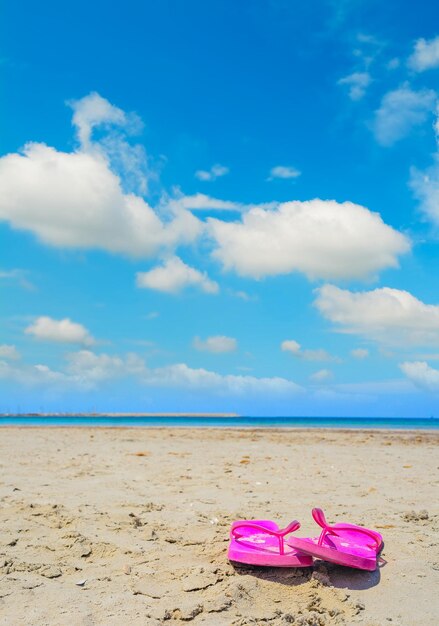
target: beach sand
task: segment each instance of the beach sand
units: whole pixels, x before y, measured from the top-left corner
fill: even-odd
[[[175,624],[235,625],[302,625],[435,626],[439,623],[438,484],[438,434],[425,432],[290,430],[281,431],[52,428],[1,428],[0,433],[0,625],[63,625],[106,626]],[[386,565],[372,573],[320,563],[312,570],[233,567],[226,559],[229,525],[236,518],[272,518],[284,526],[296,517],[303,523],[298,535],[318,534],[310,513],[313,506],[323,507],[330,522],[347,521],[378,529],[384,536]]]

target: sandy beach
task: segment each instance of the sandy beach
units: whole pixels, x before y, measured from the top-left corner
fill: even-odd
[[[436,626],[439,618],[438,489],[437,432],[287,430],[283,431],[50,428],[1,428],[0,433],[0,624],[10,626],[37,625],[155,625],[167,623],[243,626],[259,624],[405,626]],[[231,565],[226,558],[229,525],[236,518],[271,518],[284,525],[296,518],[302,521],[301,536],[318,534],[310,513],[312,506],[322,506],[330,522],[343,521],[362,524],[379,530],[385,537],[384,566],[372,574],[317,562],[313,570],[280,570]]]

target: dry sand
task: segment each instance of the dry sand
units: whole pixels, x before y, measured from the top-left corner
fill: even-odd
[[[184,623],[212,625],[346,625],[435,626],[439,623],[438,584],[439,575],[438,530],[437,434],[419,432],[190,430],[1,428],[0,433],[0,623],[8,626],[39,625],[124,626]],[[284,525],[294,518],[301,519],[303,535],[317,532],[309,511],[316,505],[325,509],[329,520],[364,524],[380,530],[384,536],[386,565],[372,574],[317,562],[314,570],[233,567],[226,559],[228,528],[234,518],[271,518]]]

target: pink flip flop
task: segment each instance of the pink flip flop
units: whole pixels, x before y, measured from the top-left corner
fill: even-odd
[[[288,545],[309,555],[331,562],[354,568],[372,571],[376,569],[379,554],[383,546],[383,538],[378,532],[356,525],[344,523],[338,523],[331,526],[327,523],[323,511],[315,507],[312,511],[312,516],[319,526],[323,529],[319,537],[313,538],[291,538],[287,541]]]
[[[285,536],[297,530],[300,526],[299,521],[293,521],[285,528],[279,529],[277,524],[270,520],[239,520],[232,523],[228,555],[229,560],[252,565],[282,567],[308,567],[313,565],[312,557],[302,553],[289,545],[284,541]]]

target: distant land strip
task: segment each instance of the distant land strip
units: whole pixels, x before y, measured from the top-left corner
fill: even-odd
[[[12,416],[23,417],[76,417],[80,418],[85,417],[96,417],[100,418],[111,417],[183,417],[206,418],[233,418],[240,417],[239,414],[233,413],[170,413],[163,412],[159,413],[145,413],[141,412],[129,413],[113,413],[97,413],[93,412],[79,413],[66,413],[62,412],[56,413],[47,413],[34,412],[30,413],[0,413],[0,417],[8,417]]]

